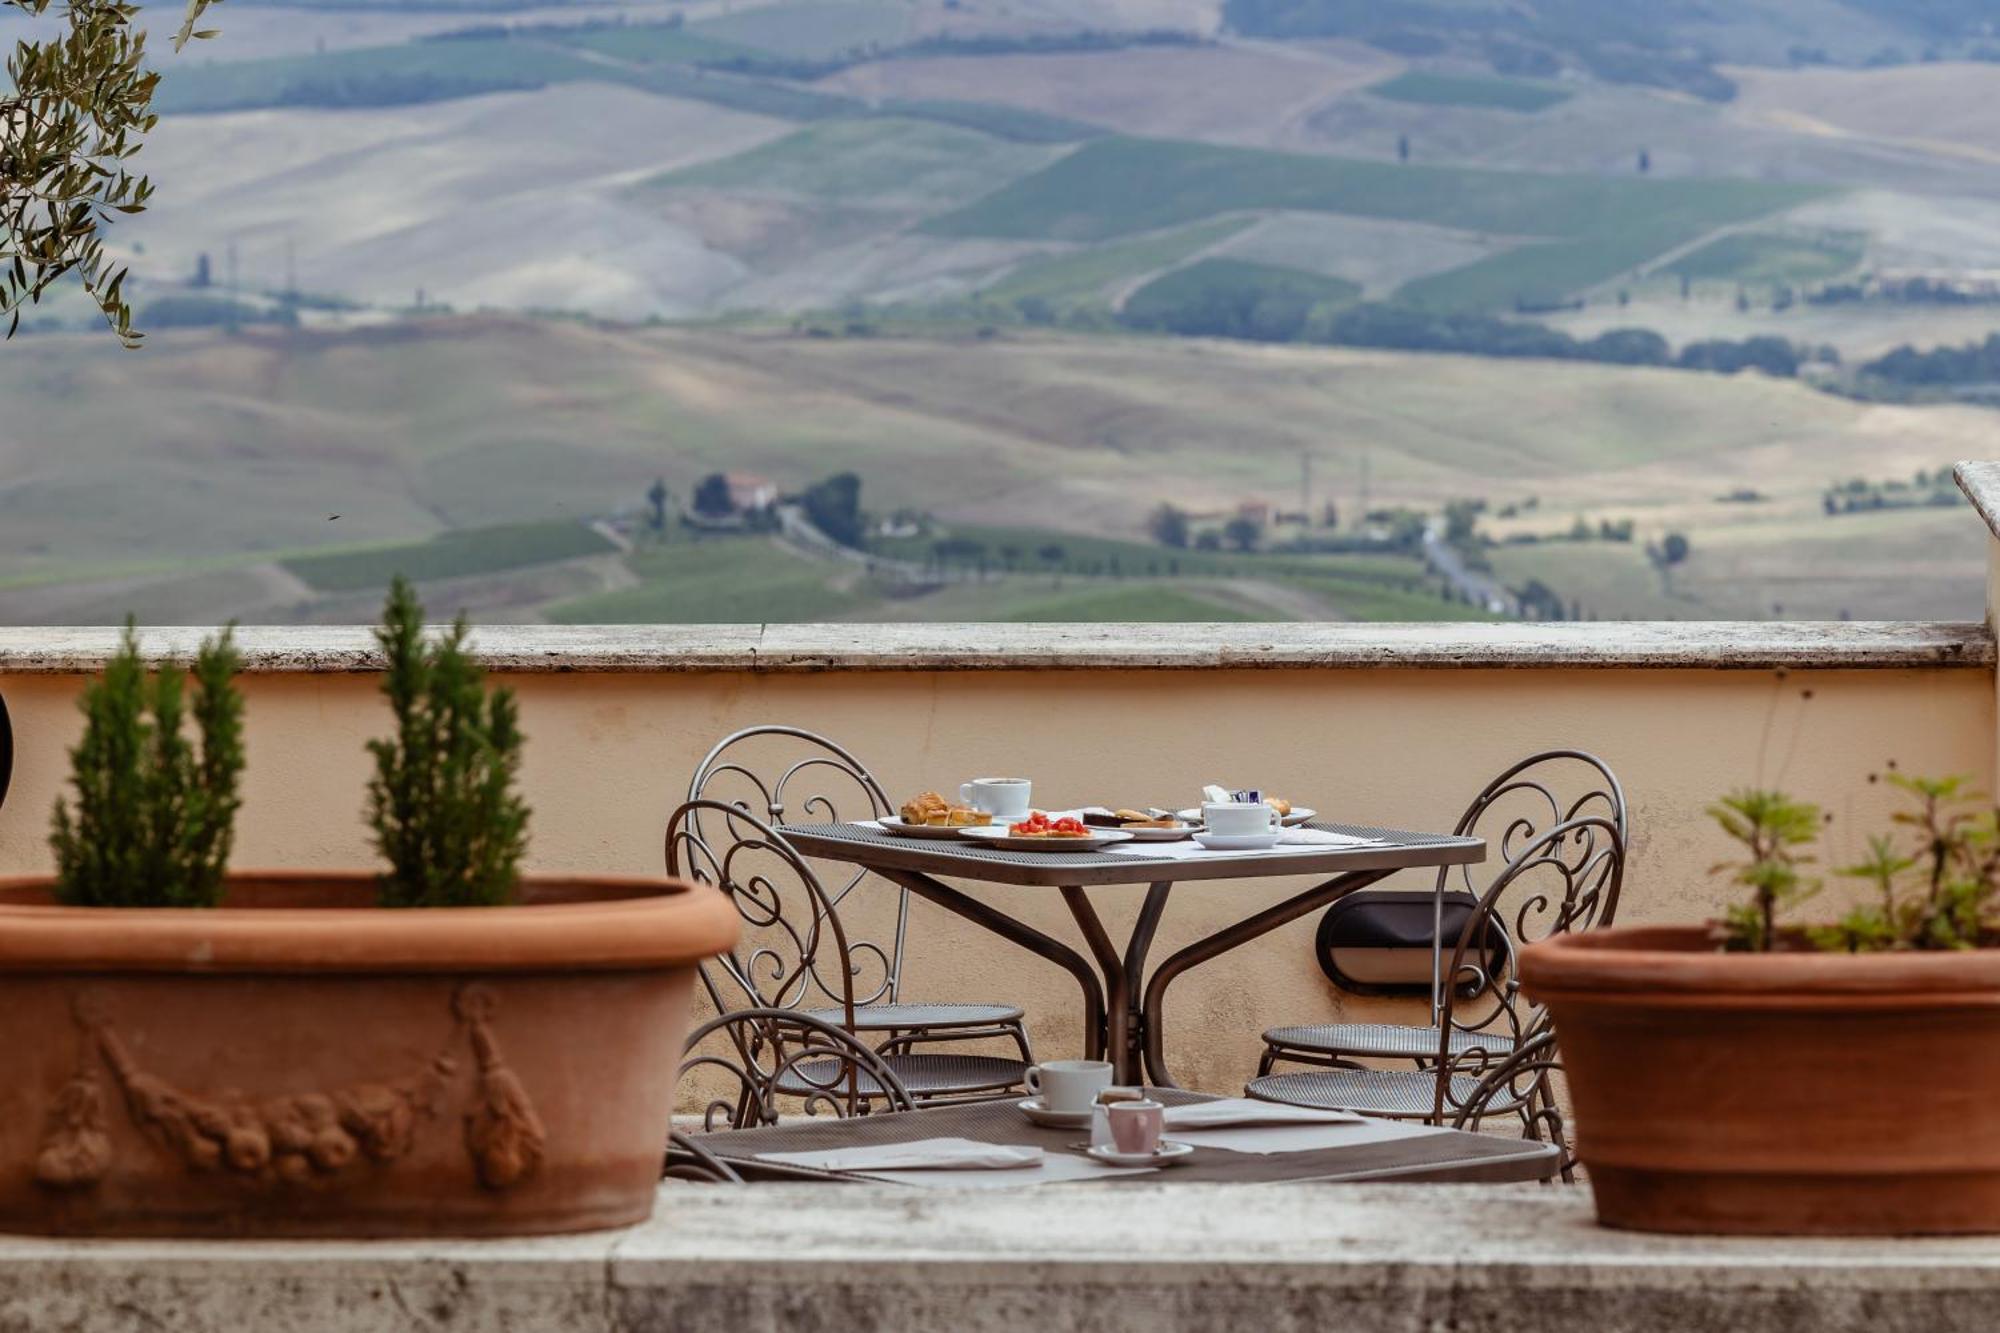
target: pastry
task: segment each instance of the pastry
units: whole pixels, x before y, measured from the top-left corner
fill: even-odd
[[[935,791],[927,791],[907,802],[900,809],[900,815],[905,824],[938,827],[962,827],[983,825],[991,822],[990,816],[973,808],[952,804]]]

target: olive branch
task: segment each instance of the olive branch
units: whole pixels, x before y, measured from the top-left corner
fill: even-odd
[[[74,275],[126,347],[141,343],[124,290],[128,270],[105,255],[104,230],[119,216],[141,213],[152,193],[152,183],[127,167],[158,119],[150,107],[160,75],[145,67],[146,34],[133,26],[139,6],[115,0],[0,0],[33,17],[57,9],[63,20],[60,30],[44,40],[18,40],[6,60],[6,84],[0,87],[0,317],[7,318],[7,338],[17,331],[24,306],[35,304],[63,278]],[[204,11],[221,0],[190,0],[172,40],[176,51],[217,31],[195,27]]]

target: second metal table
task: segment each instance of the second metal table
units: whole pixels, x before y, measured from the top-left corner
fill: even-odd
[[[1286,848],[1254,853],[1207,852],[1185,857],[1124,852],[1009,852],[961,842],[899,838],[872,824],[787,824],[780,831],[803,855],[861,866],[1068,970],[1084,992],[1086,1057],[1109,1059],[1119,1083],[1178,1087],[1164,1065],[1163,1007],[1167,990],[1179,975],[1402,869],[1478,863],[1485,859],[1486,843],[1478,838],[1316,822],[1306,827],[1380,841],[1363,846]],[[1182,948],[1147,973],[1147,956],[1176,883],[1309,875],[1325,876],[1317,885]],[[940,877],[1057,889],[1085,938],[1091,957],[987,903],[941,881]],[[1094,887],[1144,883],[1149,887],[1130,936],[1121,952],[1111,939],[1086,891]]]

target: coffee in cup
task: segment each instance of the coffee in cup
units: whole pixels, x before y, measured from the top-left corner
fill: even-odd
[[[1099,1092],[1111,1085],[1114,1067],[1108,1062],[1092,1060],[1047,1061],[1026,1069],[1023,1082],[1030,1093],[1040,1098],[1045,1109],[1060,1114],[1086,1115],[1091,1111]]]
[[[1024,818],[1031,812],[1032,782],[1023,778],[978,778],[960,786],[960,802],[1000,820],[1015,820]]]

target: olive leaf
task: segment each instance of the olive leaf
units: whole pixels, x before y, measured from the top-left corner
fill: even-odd
[[[115,0],[0,0],[2,4],[39,18],[54,9],[63,20],[54,34],[37,40],[18,40],[7,58],[5,83],[0,85],[0,313],[12,338],[25,306],[36,303],[62,279],[74,275],[128,348],[140,342],[125,295],[127,269],[106,256],[103,230],[119,216],[142,212],[152,193],[152,183],[127,168],[157,119],[150,107],[159,76],[145,67],[146,34],[133,26],[140,7]],[[190,0],[172,42],[177,50],[216,31],[194,27],[205,10],[221,0]]]

